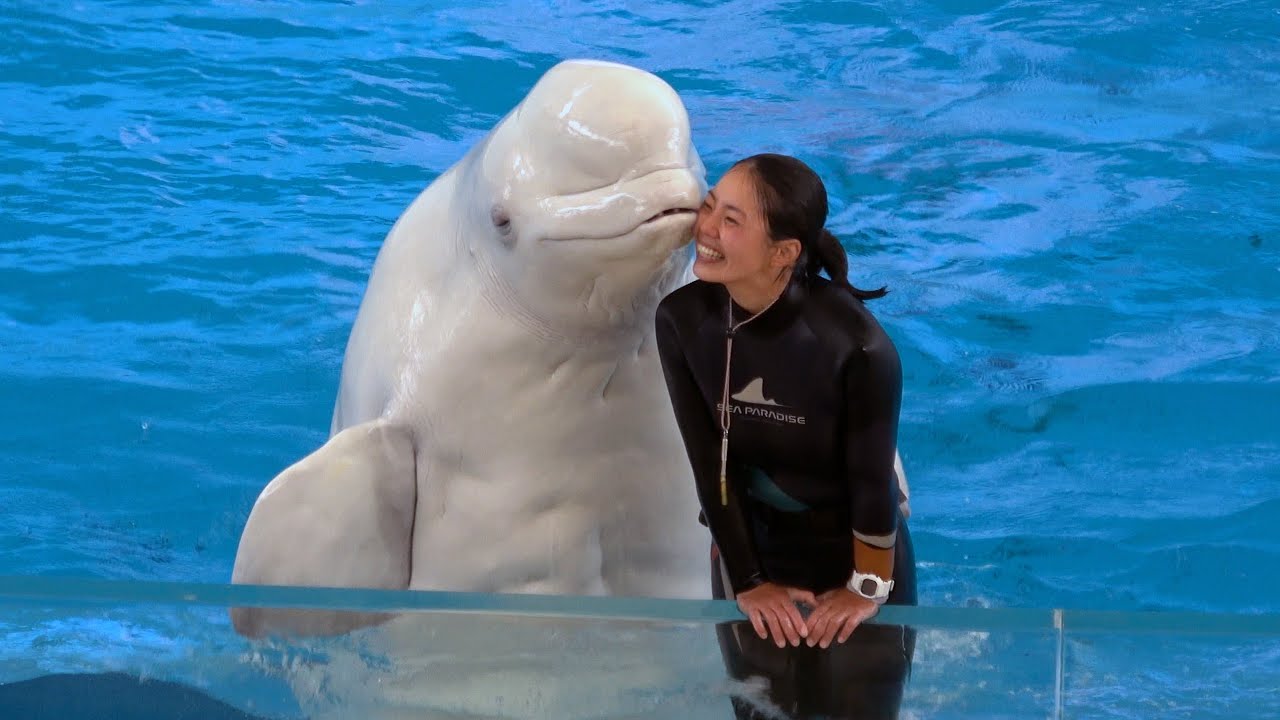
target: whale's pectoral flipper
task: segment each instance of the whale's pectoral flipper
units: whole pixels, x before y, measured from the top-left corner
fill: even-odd
[[[251,511],[241,537],[231,581],[240,584],[406,589],[410,581],[412,536],[416,499],[416,470],[414,438],[410,428],[379,420],[356,425],[331,437],[322,447],[283,471],[266,486]],[[272,634],[331,635],[383,621],[388,616],[326,611],[238,607],[230,611],[236,631],[249,636]]]

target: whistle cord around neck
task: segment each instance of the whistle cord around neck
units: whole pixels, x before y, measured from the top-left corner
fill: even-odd
[[[731,413],[729,407],[730,368],[731,363],[733,339],[737,330],[766,312],[776,303],[783,293],[780,293],[767,305],[763,309],[736,325],[733,324],[733,303],[731,297],[728,303],[728,319],[726,335],[726,362],[720,415],[722,428],[722,436],[720,454],[720,497],[722,506],[727,506],[728,501],[727,492],[727,471],[729,432]]]

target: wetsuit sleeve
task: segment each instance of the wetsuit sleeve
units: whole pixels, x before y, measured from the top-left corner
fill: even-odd
[[[896,540],[898,493],[896,473],[894,466],[902,391],[902,376],[900,358],[892,342],[886,335],[880,334],[855,352],[846,370],[846,463],[851,503],[851,517],[855,537],[874,547],[890,548]]]
[[[719,475],[721,436],[717,425],[702,397],[687,361],[674,323],[665,307],[660,306],[657,314],[656,333],[658,351],[677,425],[682,436],[695,480],[697,494],[708,526],[726,567],[730,584],[735,595],[762,584],[765,577],[748,530],[741,492],[741,473],[731,460],[728,475],[727,505],[721,505]]]

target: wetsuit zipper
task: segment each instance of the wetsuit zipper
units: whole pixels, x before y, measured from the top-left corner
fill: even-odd
[[[720,494],[722,506],[727,506],[727,467],[730,419],[729,400],[730,370],[732,353],[733,339],[738,329],[765,313],[785,292],[785,288],[783,292],[778,294],[773,300],[760,311],[736,325],[733,324],[733,301],[729,296],[727,304],[726,355],[724,382],[722,394],[721,412],[722,436],[720,454]]]

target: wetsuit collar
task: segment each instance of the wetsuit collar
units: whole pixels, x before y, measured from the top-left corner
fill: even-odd
[[[770,305],[753,318],[753,314],[733,301],[727,290],[723,291],[731,308],[732,325],[739,328],[736,332],[746,332],[771,334],[788,326],[799,311],[808,292],[805,281],[798,273],[794,273],[778,298]]]

